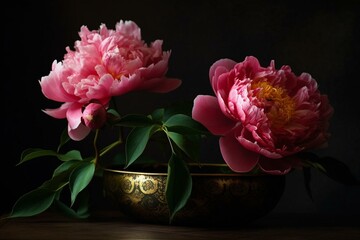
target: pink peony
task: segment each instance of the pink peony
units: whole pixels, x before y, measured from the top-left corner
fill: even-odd
[[[75,140],[81,140],[87,136],[90,131],[81,121],[83,107],[94,100],[106,107],[111,97],[120,95],[137,90],[144,90],[162,93],[174,90],[181,84],[181,80],[166,77],[170,51],[162,51],[162,40],[157,40],[148,45],[142,40],[140,28],[133,21],[121,21],[116,24],[115,30],[108,29],[103,23],[98,30],[90,31],[86,26],[82,26],[79,33],[80,39],[75,42],[74,51],[67,47],[67,51],[62,62],[54,61],[49,75],[42,77],[40,83],[43,94],[49,99],[63,103],[58,109],[47,109],[43,111],[54,118],[68,118],[68,132],[70,137]]]
[[[249,172],[257,166],[263,171],[272,174],[287,174],[298,162],[293,155],[301,151],[326,145],[329,137],[328,128],[330,119],[333,113],[333,107],[329,104],[327,96],[320,93],[316,81],[307,73],[302,73],[299,77],[294,74],[289,66],[283,66],[279,69],[275,69],[275,64],[272,60],[269,67],[262,67],[255,57],[249,56],[242,62],[238,63],[229,59],[222,59],[215,62],[211,67],[209,72],[210,80],[215,96],[199,95],[195,98],[192,113],[193,118],[203,124],[211,133],[220,137],[219,143],[222,156],[231,169],[237,172]]]

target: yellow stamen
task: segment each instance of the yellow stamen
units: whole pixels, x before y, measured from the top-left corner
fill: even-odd
[[[268,118],[270,119],[272,126],[276,128],[281,127],[288,123],[292,117],[295,107],[295,103],[293,99],[287,94],[286,90],[278,86],[274,86],[270,84],[266,81],[258,81],[253,83],[251,87],[252,90],[259,90],[255,92],[256,96],[259,101],[260,106],[258,107],[263,107]]]

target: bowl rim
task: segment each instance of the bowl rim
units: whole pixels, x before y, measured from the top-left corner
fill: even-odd
[[[282,176],[280,175],[276,175],[268,174],[264,172],[259,172],[259,171],[252,173],[253,172],[242,173],[238,172],[234,172],[229,168],[227,164],[215,163],[188,163],[187,165],[191,168],[198,166],[204,168],[204,167],[209,168],[218,169],[218,171],[222,168],[228,172],[192,172],[190,170],[190,175],[193,176],[241,176],[246,177],[267,176]],[[136,171],[138,170],[119,169],[125,165],[115,165],[113,166],[103,167],[104,172],[118,173],[127,174],[139,175],[158,176],[166,176],[169,174],[166,172],[155,172],[149,171],[149,172],[142,170]],[[154,166],[163,167],[167,167],[166,163],[160,163],[156,164],[132,164],[132,168],[139,166],[147,166],[156,167]]]

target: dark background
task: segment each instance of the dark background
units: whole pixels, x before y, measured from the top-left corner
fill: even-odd
[[[209,84],[208,71],[212,63],[221,58],[231,58],[240,62],[248,55],[256,56],[264,67],[274,58],[277,68],[283,65],[290,65],[295,73],[308,72],[318,81],[320,90],[328,95],[335,112],[330,128],[332,134],[328,148],[321,150],[319,154],[338,158],[348,165],[352,173],[360,180],[359,125],[359,68],[360,44],[359,32],[360,28],[359,15],[360,6],[358,1],[262,1],[258,0],[246,1],[233,0],[209,1],[114,1],[105,0],[101,1],[63,1],[27,2],[12,1],[6,6],[2,6],[2,70],[1,97],[2,109],[1,148],[2,154],[0,171],[1,193],[1,213],[7,212],[18,197],[50,177],[52,168],[56,165],[56,161],[45,159],[37,159],[19,166],[14,166],[19,162],[21,151],[29,147],[56,148],[61,131],[66,125],[65,121],[53,119],[40,110],[59,106],[42,96],[38,81],[43,76],[49,74],[53,60],[62,61],[66,45],[72,48],[82,25],[87,25],[90,30],[95,30],[104,22],[110,30],[121,19],[135,21],[142,30],[142,38],[149,43],[157,39],[164,39],[164,50],[172,50],[170,61],[168,76],[182,78],[183,85],[173,93],[159,96],[143,95],[132,98],[124,98],[124,106],[136,109],[146,109],[167,102],[192,99],[199,94],[213,94]],[[288,175],[285,192],[274,212],[291,213],[331,214],[344,216],[360,214],[360,187],[351,187],[342,185],[314,171],[311,186],[315,200],[310,200],[306,193],[301,172],[295,171]],[[217,148],[209,148],[209,155],[218,154]]]

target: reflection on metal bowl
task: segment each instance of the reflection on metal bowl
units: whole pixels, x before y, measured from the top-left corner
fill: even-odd
[[[262,217],[269,213],[277,204],[283,193],[285,185],[285,176],[270,175],[262,174],[240,174],[231,172],[224,164],[201,164],[201,168],[199,165],[190,165],[190,171],[192,176],[193,186],[191,195],[185,207],[176,214],[171,224],[177,225],[230,226],[250,223],[257,219]],[[166,171],[166,166],[150,166],[140,165],[124,170],[120,167],[106,168],[103,177],[104,192],[106,197],[116,204],[123,213],[130,218],[137,221],[149,223],[164,224],[169,224],[169,211],[166,203],[165,190],[167,174]]]

